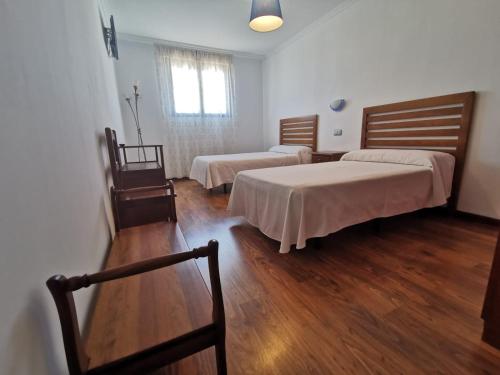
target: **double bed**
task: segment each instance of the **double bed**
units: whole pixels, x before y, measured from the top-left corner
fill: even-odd
[[[448,204],[451,208],[455,207],[461,180],[475,94],[470,92],[366,108],[363,113],[361,149],[344,155],[340,162],[334,162],[239,172],[234,182],[228,208],[233,216],[244,216],[250,224],[259,228],[267,236],[281,242],[280,252],[286,253],[294,243],[298,249],[305,248],[306,239],[325,236],[348,226],[380,218]]]
[[[311,152],[316,151],[317,137],[318,115],[307,116],[290,118],[280,120],[280,146],[274,146],[267,152],[260,152],[219,155],[199,156],[194,159],[190,174],[190,179],[196,180],[206,188],[210,189],[233,182],[238,172],[248,170],[311,163]]]

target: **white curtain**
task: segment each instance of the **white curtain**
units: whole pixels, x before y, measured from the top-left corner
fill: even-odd
[[[194,157],[201,155],[207,155],[227,153],[233,151],[235,118],[234,103],[234,82],[232,56],[206,52],[155,45],[156,68],[164,120],[164,139],[165,165],[167,177],[173,177],[180,178],[189,176],[190,168]],[[199,113],[181,113],[183,103],[178,99],[176,104],[174,98],[174,86],[178,91],[183,90],[184,97],[192,109],[193,103],[199,103]],[[215,77],[218,96],[224,95],[221,90],[223,85],[225,91],[225,102],[220,111],[222,99],[217,103],[213,103],[213,97],[217,95],[212,95],[210,84],[205,84]],[[184,76],[182,72],[190,72],[189,76]]]

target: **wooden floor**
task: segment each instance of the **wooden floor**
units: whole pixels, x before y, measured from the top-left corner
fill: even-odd
[[[194,260],[190,260],[170,267],[102,284],[97,295],[93,316],[86,341],[86,347],[89,358],[89,368],[94,368],[126,356],[162,343],[212,322],[211,311],[211,298],[206,284]],[[172,223],[161,222],[122,230],[114,241],[105,268],[111,268],[151,258],[189,250],[179,227]],[[187,374],[215,374],[215,354],[212,348],[184,359],[156,372],[155,375]]]
[[[480,314],[495,243],[496,228],[485,224],[474,223],[433,213],[416,214],[384,221],[378,235],[369,224],[347,229],[326,238],[321,249],[308,248],[285,254],[278,254],[279,243],[267,238],[240,218],[230,218],[226,210],[228,196],[220,192],[208,193],[193,181],[178,181],[176,185],[179,223],[190,248],[205,245],[209,239],[216,238],[220,243],[219,257],[226,312],[228,369],[230,374],[494,374],[500,374],[500,352],[480,341],[482,325]],[[206,265],[200,260],[201,273],[206,273]]]

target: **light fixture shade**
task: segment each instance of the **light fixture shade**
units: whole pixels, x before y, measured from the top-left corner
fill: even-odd
[[[252,4],[251,15],[249,25],[252,30],[259,32],[267,32],[275,30],[282,26],[283,22],[281,9],[279,0],[252,0]]]

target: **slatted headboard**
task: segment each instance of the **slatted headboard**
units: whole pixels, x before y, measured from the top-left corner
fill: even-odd
[[[283,119],[280,120],[280,145],[302,145],[311,147],[313,151],[317,151],[317,137],[318,115],[310,115],[312,116],[307,116]]]
[[[452,193],[449,203],[450,207],[455,208],[463,172],[469,132],[471,124],[475,97],[475,91],[455,94],[364,108],[363,113],[363,122],[361,142],[361,148],[430,149],[449,153],[455,156],[456,160]]]

